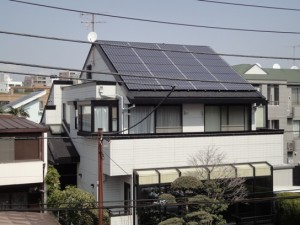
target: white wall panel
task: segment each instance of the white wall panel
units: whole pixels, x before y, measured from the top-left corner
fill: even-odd
[[[30,162],[22,162],[4,163],[0,163],[0,186],[9,185],[25,184],[36,183],[42,183],[43,181],[43,161],[32,161]]]
[[[110,145],[110,157],[124,169],[128,173],[132,173],[132,169],[153,168],[159,168],[181,166],[186,166],[190,165],[190,157],[200,151],[204,151],[209,147],[213,147],[226,154],[226,161],[231,163],[246,162],[267,161],[275,166],[283,163],[283,148],[282,150],[283,135],[245,135],[243,136],[224,136],[173,138],[141,139],[111,140]],[[110,175],[114,176],[126,174],[120,168],[112,164],[111,163],[110,171]]]

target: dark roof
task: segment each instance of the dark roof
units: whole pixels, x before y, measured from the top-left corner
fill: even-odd
[[[176,86],[176,90],[193,91],[197,90],[204,91],[255,91],[253,87],[241,76],[234,71],[221,57],[208,46],[183,45],[148,43],[126,42],[102,41],[98,41],[100,53],[106,56],[109,64],[115,71],[121,74],[126,74],[141,75],[146,78],[140,77],[120,76],[122,80],[130,91],[138,90],[143,91],[151,90],[166,91],[170,90],[172,86]],[[154,77],[172,78],[168,80]],[[173,78],[178,78],[183,80],[170,80]]]
[[[23,117],[18,117],[10,115],[0,115],[0,133],[15,133],[42,132],[47,132],[48,130],[48,128],[42,125],[30,121]]]
[[[257,103],[265,103],[265,98],[259,92],[255,91],[244,92],[232,91],[223,92],[219,91],[196,91],[198,92],[192,91],[188,92],[184,91],[185,92],[173,92],[164,102],[164,104],[173,104],[185,102],[188,103],[197,103],[201,101],[203,103],[211,103],[215,104],[220,103],[234,103],[238,104]],[[166,93],[162,91],[141,91],[143,92],[136,91],[132,91],[128,97],[130,103],[135,104],[139,104],[148,103],[156,104],[160,102],[162,98],[166,96]]]
[[[48,132],[48,137],[50,137],[48,140],[48,159],[49,163],[54,165],[57,164],[69,164],[76,163],[80,161],[80,157],[75,147],[71,141],[67,136],[65,133],[57,134],[53,134],[50,132]],[[63,131],[63,129],[61,126],[61,130]],[[50,130],[52,130],[51,127]]]

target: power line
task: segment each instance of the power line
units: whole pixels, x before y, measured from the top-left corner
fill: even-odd
[[[77,72],[90,73],[106,75],[122,76],[131,77],[135,77],[147,79],[151,78],[156,79],[168,80],[175,81],[194,81],[210,83],[220,83],[241,84],[245,84],[245,82],[231,81],[210,80],[192,79],[179,78],[173,77],[153,76],[149,77],[149,76],[134,74],[128,74],[120,73],[108,72],[96,71],[86,70],[82,70],[71,68],[59,67],[53,66],[49,66],[34,64],[21,63],[17,62],[5,61],[0,60],[0,63],[4,64],[8,64],[22,66],[39,68],[48,69],[61,70],[65,70]],[[174,84],[173,86],[179,86]],[[96,81],[98,80],[94,80],[92,81]],[[3,70],[0,71],[1,73]]]
[[[299,13],[300,9],[296,8],[277,7],[271,6],[256,5],[252,4],[233,3],[231,2],[214,1],[212,1],[214,0],[197,0],[201,2],[212,3],[228,5],[238,6],[251,7],[260,8],[276,10],[283,10],[294,11],[298,11]]]
[[[0,73],[4,73],[18,75],[36,76],[43,76],[48,77],[53,79],[57,79],[62,78],[62,80],[79,80],[93,82],[98,81],[94,79],[79,78],[73,77],[66,78],[57,76],[58,75],[44,75],[33,73],[29,73],[13,71],[0,70]],[[128,82],[121,81],[117,81],[118,83],[131,84],[139,84],[146,85],[157,86],[161,86],[172,87],[172,85],[156,84],[150,83],[132,82],[128,81]]]
[[[108,14],[92,12],[90,11],[85,11],[67,8],[60,7],[41,4],[33,3],[17,0],[8,0],[16,3],[20,3],[30,5],[41,7],[49,8],[53,9],[66,11],[80,13],[84,13],[97,15],[101,16],[114,18],[121,19],[131,20],[143,22],[157,23],[159,24],[172,25],[190,27],[198,28],[215,29],[231,31],[253,32],[262,33],[269,33],[284,34],[288,34],[299,35],[300,33],[300,32],[290,31],[283,31],[267,30],[253,29],[237,28],[225,27],[213,26],[201,25],[182,23],[163,21],[148,19],[138,18],[134,17],[120,16]]]
[[[241,54],[223,53],[217,53],[201,52],[187,51],[177,50],[167,49],[159,48],[161,49],[155,48],[150,48],[144,47],[134,46],[115,44],[105,43],[101,43],[101,41],[98,41],[97,44],[108,46],[128,48],[145,50],[160,51],[170,52],[187,53],[195,54],[208,55],[214,55],[230,57],[252,58],[254,58],[273,59],[286,60],[300,60],[300,58],[291,57],[273,56],[250,55]],[[24,33],[20,33],[5,31],[1,31],[0,29],[0,33],[9,35],[22,36],[27,37],[44,39],[60,41],[79,43],[87,44],[91,44],[90,42],[79,40],[62,38],[47,36],[36,35]]]

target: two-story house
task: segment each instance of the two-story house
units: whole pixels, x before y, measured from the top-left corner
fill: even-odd
[[[38,208],[40,203],[44,203],[44,179],[47,169],[47,134],[48,128],[42,125],[30,121],[25,118],[17,117],[10,115],[0,115],[0,196],[0,209]]]
[[[93,44],[85,63],[81,77],[85,82],[77,85],[54,83],[42,120],[47,125],[61,124],[79,153],[78,174],[77,185],[97,196],[98,167],[98,128],[102,128],[104,133],[103,147],[104,155],[104,201],[116,201],[137,200],[154,186],[160,187],[169,184],[178,177],[196,168],[191,167],[190,158],[197,153],[213,147],[227,155],[224,163],[231,163],[235,176],[242,176],[257,180],[256,184],[265,184],[271,192],[274,186],[285,184],[292,185],[292,171],[290,167],[283,167],[283,130],[256,129],[256,121],[267,118],[266,112],[256,116],[256,105],[267,105],[266,99],[241,76],[234,71],[224,60],[209,47],[202,46],[124,42],[100,41]],[[137,217],[131,215],[121,216],[112,218],[114,222],[127,220],[137,224],[141,223]]]

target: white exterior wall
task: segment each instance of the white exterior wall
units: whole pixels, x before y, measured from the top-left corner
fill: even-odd
[[[42,183],[43,181],[43,166],[44,162],[42,161],[31,161],[29,162],[20,162],[4,163],[0,163],[0,186],[11,185],[23,184],[38,183]]]
[[[53,89],[51,93],[50,94],[47,105],[55,105],[57,109],[53,110],[45,110],[45,114],[43,119],[44,121],[42,122],[48,125],[53,124],[60,124],[62,120],[62,94],[61,85],[53,85]]]
[[[287,168],[289,169],[279,169],[273,170],[273,186],[276,187],[289,187],[293,186],[293,169],[291,168]]]
[[[131,215],[126,216],[128,215],[124,216],[111,217],[111,225],[132,225],[133,223],[133,216]]]
[[[278,165],[283,164],[283,151],[282,147],[283,139],[283,135],[256,135],[234,136],[222,136],[200,137],[173,138],[141,139],[111,140],[108,148],[104,148],[107,155],[111,158],[128,173],[131,174],[133,169],[156,168],[188,166],[190,165],[189,161],[190,157],[200,151],[205,151],[207,148],[213,146],[226,154],[226,162],[231,163],[267,161],[273,165]],[[111,166],[103,168],[106,173],[112,176],[122,175],[126,174],[121,169],[108,160],[107,161]],[[109,172],[106,168],[110,168]]]
[[[24,107],[28,113],[29,115],[29,117],[27,119],[31,121],[36,123],[40,123],[41,118],[42,114],[40,111],[39,103],[39,99],[35,100],[25,105]]]
[[[98,51],[93,48],[88,56],[88,58],[85,65],[92,65],[92,71],[111,72],[111,71],[106,64],[101,56]],[[114,79],[113,75],[99,74],[98,74],[92,74],[92,78],[93,80],[110,81],[115,81],[115,77]],[[87,75],[83,74],[82,78],[86,78],[86,76]]]

